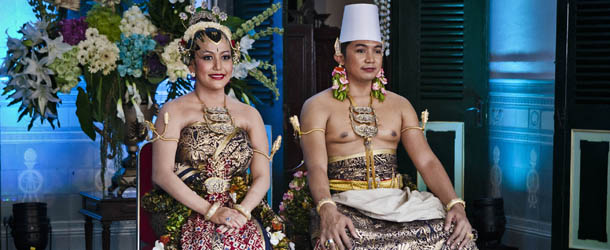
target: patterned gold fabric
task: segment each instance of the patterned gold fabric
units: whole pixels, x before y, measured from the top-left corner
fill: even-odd
[[[347,180],[366,181],[366,163],[364,155],[363,153],[362,156],[347,158],[337,161],[328,162],[328,179]],[[385,153],[385,151],[380,151],[383,153],[377,153],[378,150],[373,151],[374,155],[376,174],[381,180],[392,179],[392,173],[397,174],[396,170],[397,160],[395,153]],[[334,159],[338,157],[330,157]]]
[[[418,250],[439,249],[446,250],[451,249],[444,244],[453,231],[453,227],[450,231],[443,231],[444,223],[443,219],[426,220],[406,222],[401,223],[375,219],[366,216],[356,209],[339,204],[337,204],[338,211],[345,215],[351,219],[357,231],[362,237],[359,239],[352,239],[353,249],[361,250],[368,249],[390,249],[394,250],[403,249]],[[365,156],[356,156],[358,157],[348,158],[328,164],[328,173],[329,179],[353,180],[365,180],[366,176]],[[383,179],[391,178],[392,173],[396,171],[396,155],[392,153],[374,154],[375,163],[379,176]],[[312,241],[316,249],[321,249],[321,244],[319,241],[320,232],[319,223],[319,216],[315,211],[311,211],[311,230]],[[463,249],[477,249],[475,242],[471,242]]]
[[[185,127],[181,131],[176,153],[174,171],[188,186],[194,187],[199,195],[211,203],[220,203],[227,207],[231,207],[233,202],[230,197],[228,190],[220,193],[211,193],[205,189],[204,182],[211,177],[215,177],[230,181],[233,176],[245,176],[248,167],[253,154],[250,140],[246,131],[238,128],[236,133],[227,140],[225,135],[214,133],[202,122],[196,122]],[[261,225],[255,220],[249,220],[243,228],[235,235],[224,235],[214,232],[219,226],[209,221],[205,220],[201,214],[191,213],[182,226],[180,237],[180,249],[246,249],[261,250],[266,248],[265,236]],[[221,159],[221,164],[214,165],[210,163],[212,158]],[[165,223],[161,219],[158,223]]]

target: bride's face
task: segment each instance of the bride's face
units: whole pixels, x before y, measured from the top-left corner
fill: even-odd
[[[193,63],[189,67],[190,70],[196,74],[197,85],[200,85],[207,89],[217,90],[218,89],[224,89],[225,86],[229,81],[232,75],[233,65],[232,61],[231,48],[228,40],[224,36],[217,44],[205,36],[202,40],[198,39],[196,40],[199,50],[195,51]]]

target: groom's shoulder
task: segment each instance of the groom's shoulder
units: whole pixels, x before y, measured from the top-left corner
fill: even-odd
[[[333,89],[329,88],[327,89],[322,91],[310,97],[305,101],[304,106],[313,106],[324,105],[329,104],[337,100],[333,98],[332,94],[332,90]]]

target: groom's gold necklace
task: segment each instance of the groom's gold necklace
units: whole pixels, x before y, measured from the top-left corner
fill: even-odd
[[[369,189],[376,188],[378,187],[380,181],[376,175],[375,172],[374,158],[372,150],[372,138],[376,136],[378,132],[378,126],[375,111],[372,107],[373,96],[371,94],[368,106],[364,107],[359,107],[354,105],[354,101],[348,91],[347,96],[350,102],[350,107],[349,107],[351,126],[355,134],[363,138],[363,142],[365,147],[365,155],[367,171],[367,180]]]

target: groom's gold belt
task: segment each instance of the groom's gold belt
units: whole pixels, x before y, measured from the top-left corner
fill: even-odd
[[[329,182],[330,190],[337,191],[360,190],[364,189],[368,189],[368,181],[350,180],[346,180],[330,179]],[[403,185],[402,177],[399,173],[396,177],[389,179],[377,181],[378,186],[375,188],[397,188],[402,189]]]

